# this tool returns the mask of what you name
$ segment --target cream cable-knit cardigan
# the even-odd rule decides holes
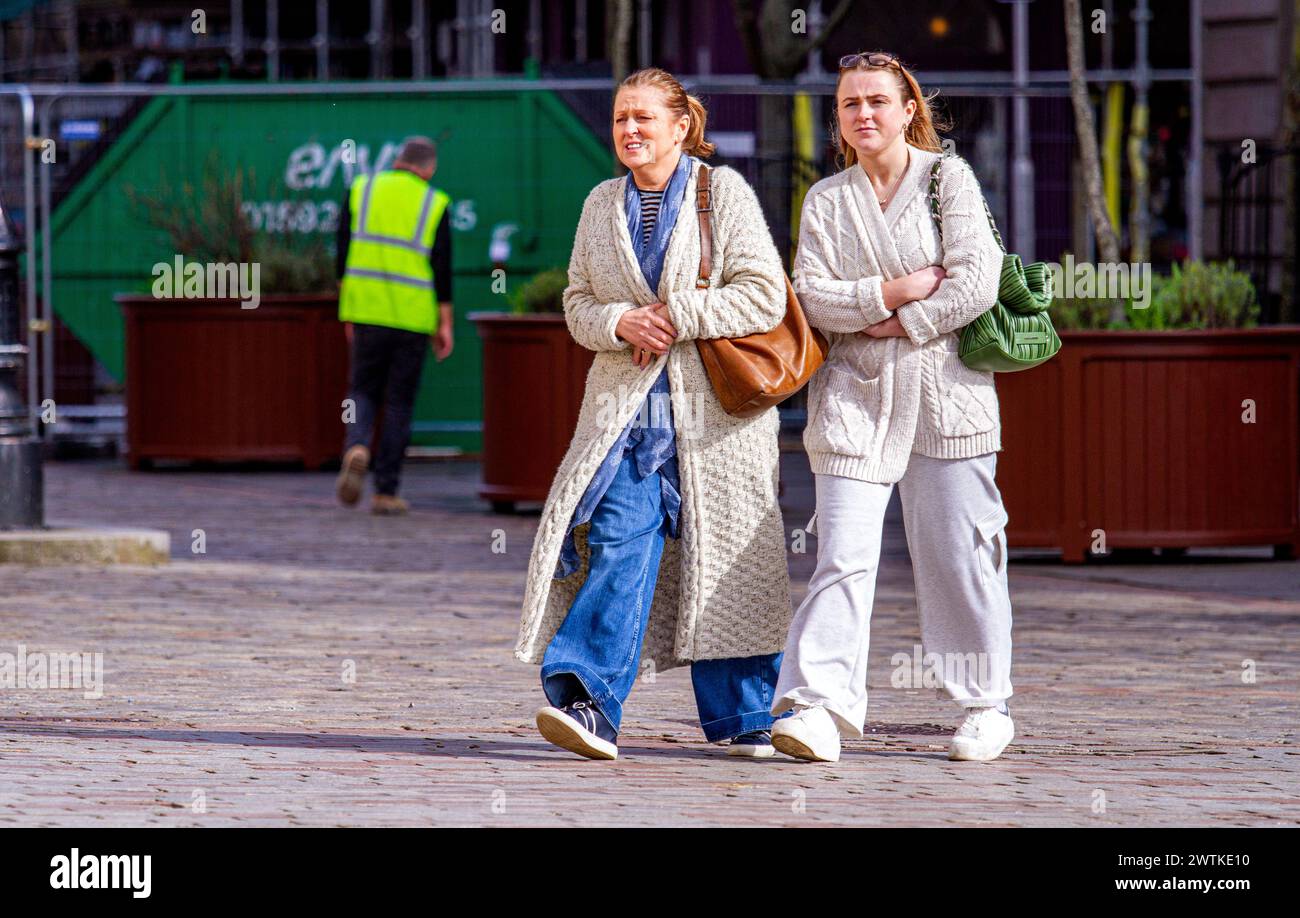
[[[727,415],[716,398],[697,351],[696,338],[736,337],[773,329],[785,314],[784,272],[756,196],[740,174],[726,166],[713,169],[713,240],[712,287],[700,290],[694,286],[701,252],[694,194],[699,163],[692,161],[686,196],[670,239],[658,293],[649,291],[625,226],[623,178],[604,181],[588,195],[578,224],[563,301],[568,326],[577,343],[597,352],[588,378],[575,434],[548,493],[532,549],[515,656],[524,662],[540,663],[549,641],[562,622],[588,570],[587,523],[574,531],[581,562],[578,571],[560,582],[552,579],[567,525],[597,466],[641,403],[666,362],[673,401],[681,494],[680,539],[666,539],[642,655],[661,671],[692,660],[750,656],[782,651],[792,615],[783,521],[777,500],[779,419],[775,407],[747,420]],[[643,369],[633,365],[629,344],[614,335],[618,319],[627,309],[664,301],[678,336],[667,354]]]
[[[813,472],[884,483],[901,480],[913,451],[935,458],[965,458],[1001,449],[999,409],[992,374],[966,368],[957,353],[959,329],[995,304],[1003,255],[989,227],[978,182],[967,162],[951,156],[941,166],[940,196],[943,224],[942,246],[929,207],[930,169],[938,155],[909,145],[911,162],[884,214],[862,166],[854,165],[813,185],[803,202],[793,282],[811,324],[827,333],[831,343],[827,360],[810,381],[804,442]],[[940,264],[947,274],[931,297],[902,305],[895,311],[908,337],[873,338],[857,331],[890,316],[882,300],[882,282]]]

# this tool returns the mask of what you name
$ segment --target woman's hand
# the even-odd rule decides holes
[[[668,317],[667,304],[657,303],[627,311],[620,318],[615,328],[616,335],[631,344],[633,362],[638,366],[648,366],[655,356],[666,354],[678,334]]]
[[[928,297],[936,291],[941,281],[946,278],[946,273],[941,266],[928,266],[906,276],[911,285],[910,291],[912,295],[908,301],[920,300]]]
[[[938,288],[940,282],[946,278],[946,273],[941,266],[927,266],[927,267],[882,284],[882,294],[886,308],[893,310],[906,303],[927,298]]]
[[[907,333],[896,314],[887,319],[868,326],[859,333],[865,334],[875,338],[894,337],[907,337]]]

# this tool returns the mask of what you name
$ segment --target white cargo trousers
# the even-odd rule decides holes
[[[915,688],[933,686],[965,707],[995,706],[1012,695],[1010,675],[1012,613],[1007,580],[1006,513],[994,479],[996,452],[970,458],[936,459],[913,453],[903,478],[898,482],[919,610],[923,666],[915,666],[912,647],[896,648],[908,657],[906,683]],[[776,716],[797,704],[823,704],[845,737],[860,737],[866,717],[869,629],[881,548],[884,517],[893,486],[830,475],[815,475],[816,509],[808,529],[818,539],[817,564],[806,594],[791,623],[772,710]],[[913,675],[930,676],[918,684]]]

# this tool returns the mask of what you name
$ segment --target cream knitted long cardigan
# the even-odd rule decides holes
[[[999,412],[993,374],[968,369],[957,353],[959,329],[995,304],[1003,256],[989,227],[977,179],[967,163],[952,156],[941,166],[942,245],[929,206],[930,168],[938,155],[909,145],[911,163],[883,214],[864,170],[857,164],[815,184],[807,193],[802,210],[793,282],[811,324],[828,333],[831,345],[827,360],[810,381],[804,442],[813,472],[884,483],[899,481],[913,451],[935,458],[964,458],[1001,449]],[[908,337],[873,338],[856,332],[891,315],[882,300],[882,283],[931,265],[942,265],[947,275],[930,297],[902,305],[895,311]]]
[[[568,326],[577,343],[597,352],[587,381],[576,431],[547,496],[532,549],[515,656],[525,662],[540,663],[547,644],[564,618],[587,572],[586,523],[574,533],[581,561],[578,571],[560,582],[552,579],[568,521],[603,457],[642,402],[666,361],[672,393],[681,491],[680,539],[666,539],[642,655],[659,671],[693,660],[749,656],[782,650],[791,614],[783,519],[777,500],[779,419],[775,408],[744,420],[723,412],[700,360],[695,339],[742,336],[775,328],[785,313],[784,273],[756,195],[739,173],[725,166],[713,169],[713,240],[712,287],[701,290],[694,287],[701,252],[694,194],[699,165],[693,159],[684,202],[670,239],[658,293],[649,291],[625,227],[623,178],[604,181],[588,195],[578,224],[563,301]],[[656,302],[665,302],[678,336],[667,354],[643,369],[633,365],[629,344],[615,336],[616,323],[626,310]]]

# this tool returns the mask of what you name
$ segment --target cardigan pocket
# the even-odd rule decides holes
[[[938,427],[943,437],[964,437],[989,432],[997,426],[999,412],[993,374],[971,369],[962,362],[958,352],[958,338],[955,334],[942,336],[936,355],[935,382],[937,387]]]
[[[815,392],[810,390],[808,423],[805,433],[805,446],[811,452],[825,452],[861,458],[869,456],[879,433],[881,417],[880,377],[863,379],[833,364],[825,364],[818,373],[824,376]]]

